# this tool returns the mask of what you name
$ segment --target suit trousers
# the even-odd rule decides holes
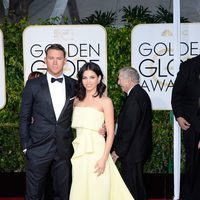
[[[39,158],[35,159],[27,157],[26,164],[26,200],[41,200],[43,197],[45,190],[46,185],[46,181],[49,180],[49,176],[51,172],[51,174],[53,187],[53,193],[52,191],[53,196],[52,199],[57,200],[67,200],[69,199],[69,195],[71,184],[71,164],[70,159],[66,160],[60,159],[59,157],[53,158]]]
[[[200,184],[200,150],[197,150],[193,156],[194,157],[191,157],[186,154],[185,172],[184,175],[183,187],[181,193],[182,193],[181,196],[183,200],[199,200],[200,198],[200,190],[199,192]]]
[[[128,188],[135,200],[147,200],[146,190],[145,188],[143,176],[143,172],[144,164],[143,162],[133,163],[122,162],[121,165],[121,174],[124,181]]]

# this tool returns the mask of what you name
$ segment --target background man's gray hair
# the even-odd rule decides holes
[[[140,82],[140,78],[139,74],[135,68],[129,67],[124,67],[119,70],[119,74],[122,73],[124,78],[126,79],[130,79],[132,81],[136,83],[139,83]]]

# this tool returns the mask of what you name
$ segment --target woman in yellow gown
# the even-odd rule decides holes
[[[104,92],[106,88],[105,84],[102,82],[103,76],[101,69],[97,64],[91,62],[83,65],[83,66],[78,73],[78,90],[77,97],[74,102],[74,108],[72,120],[72,128],[76,128],[76,139],[73,141],[74,153],[71,160],[72,164],[72,184],[70,194],[70,200],[134,200],[122,179],[110,155],[110,151],[113,143],[114,135],[114,112],[112,100],[104,95]],[[106,139],[98,132],[104,122],[105,124],[107,133],[106,135]]]

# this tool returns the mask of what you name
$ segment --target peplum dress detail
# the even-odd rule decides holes
[[[134,200],[128,189],[123,181],[119,172],[110,155],[107,161],[105,169],[103,174],[99,176],[95,173],[95,166],[96,162],[100,159],[103,154],[105,145],[105,138],[98,132],[104,122],[104,113],[95,109],[91,107],[74,107],[72,119],[72,128],[76,128],[76,137],[73,142],[74,153],[71,159],[72,165],[72,184],[70,194],[70,200]]]

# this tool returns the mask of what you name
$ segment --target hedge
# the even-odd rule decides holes
[[[27,19],[22,19],[17,23],[13,24],[6,19],[0,24],[0,28],[4,35],[4,49],[6,72],[6,88],[7,102],[4,108],[0,112],[0,172],[20,172],[24,171],[24,156],[19,144],[19,113],[22,90],[24,86],[23,79],[23,62],[22,39],[22,32],[29,24]],[[123,28],[110,27],[106,28],[107,32],[108,58],[108,94],[112,99],[115,107],[116,115],[118,114],[123,97],[122,93],[116,82],[118,70],[122,67],[131,65],[131,27],[121,27]],[[172,119],[170,122],[171,111],[154,111],[153,122],[153,141],[154,147],[152,156],[145,166],[145,172],[150,173],[171,173],[173,168],[173,138]]]

